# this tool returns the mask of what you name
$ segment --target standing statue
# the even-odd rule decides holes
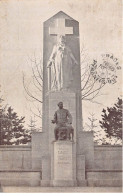
[[[51,82],[51,90],[56,90],[69,89],[70,85],[73,80],[73,66],[78,64],[69,47],[66,46],[66,41],[65,36],[61,35],[58,35],[57,38],[57,43],[53,48],[53,50],[47,65],[47,67],[51,69],[50,71],[51,75],[50,80],[52,80],[48,82]]]
[[[59,102],[58,105],[59,109],[55,112],[54,117],[55,118],[51,121],[53,124],[56,123],[56,126],[54,130],[55,138],[55,140],[70,140],[72,139],[73,141],[74,134],[74,130],[71,124],[72,124],[72,117],[69,111],[68,110],[63,108],[63,102]]]

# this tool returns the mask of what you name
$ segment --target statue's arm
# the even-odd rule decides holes
[[[71,57],[75,64],[78,65],[78,63],[72,53],[71,52]]]
[[[70,49],[69,47],[69,51],[72,61],[73,59],[74,64],[78,65],[78,63],[75,58],[74,55],[73,55],[71,50]]]
[[[57,112],[55,112],[54,117],[55,118],[51,121],[53,124],[57,122]]]
[[[68,123],[71,124],[72,124],[72,116],[68,110],[67,111]]]

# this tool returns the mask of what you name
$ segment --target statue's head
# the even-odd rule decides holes
[[[61,110],[63,107],[63,102],[59,102],[58,105],[58,106]]]
[[[65,36],[61,35],[58,35],[57,38],[57,42],[60,44],[65,44],[66,40]]]

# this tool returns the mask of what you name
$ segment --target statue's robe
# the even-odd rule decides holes
[[[73,67],[76,61],[70,49],[64,44],[62,44],[62,45],[58,43],[58,44],[54,46],[52,53],[50,57],[50,61],[52,62],[51,69],[51,87],[52,91],[53,89],[55,90],[68,89],[70,87],[71,83],[73,80]]]

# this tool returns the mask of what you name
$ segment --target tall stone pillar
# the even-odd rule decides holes
[[[91,168],[91,164],[88,155],[86,157],[86,152],[88,154],[89,148],[86,149],[85,145],[81,144],[83,140],[82,136],[82,116],[81,93],[81,83],[80,60],[80,52],[79,29],[79,23],[75,20],[63,12],[61,11],[43,23],[45,24],[43,28],[44,32],[43,49],[43,96],[42,133],[36,137],[37,136],[33,136],[32,164],[33,168],[40,168],[42,172],[41,186],[68,186],[85,185],[85,161]],[[74,141],[54,141],[54,125],[50,122],[53,118],[54,114],[57,109],[57,103],[62,101],[66,109],[70,111],[73,119],[74,137]],[[62,176],[60,166],[63,170],[64,167],[64,172]],[[37,137],[37,145],[35,145],[35,140]],[[41,154],[41,160],[39,157],[40,153]],[[81,154],[81,150],[83,150],[83,154]],[[38,154],[37,151],[41,151]],[[81,147],[84,146],[84,149]]]
[[[53,117],[54,113],[57,109],[57,103],[62,100],[65,108],[69,110],[73,118],[74,136],[74,143],[71,148],[73,152],[72,159],[74,156],[74,166],[71,167],[74,171],[74,178],[76,178],[76,159],[77,149],[76,142],[80,132],[82,131],[82,125],[81,102],[81,86],[80,63],[80,52],[79,29],[79,23],[75,20],[69,16],[62,12],[59,12],[44,23],[44,31],[43,54],[43,129],[42,129],[47,138],[45,142],[48,148],[48,153],[50,164],[52,165],[54,160],[52,160],[53,151],[54,147],[52,143],[54,139],[54,125],[50,123]],[[74,62],[70,68],[70,62],[63,67],[63,89],[52,89],[52,70],[47,67],[49,61],[53,56],[55,54],[54,49],[58,42],[58,35],[63,35],[65,38],[65,44],[69,51],[70,50]],[[51,175],[49,181],[53,181],[53,167],[50,167]],[[65,85],[68,83],[67,78],[69,79],[69,75],[71,77],[69,86]],[[69,58],[67,54],[66,58]],[[71,75],[68,73],[71,72]],[[57,144],[54,145],[57,146]],[[57,53],[57,48],[56,51]]]

